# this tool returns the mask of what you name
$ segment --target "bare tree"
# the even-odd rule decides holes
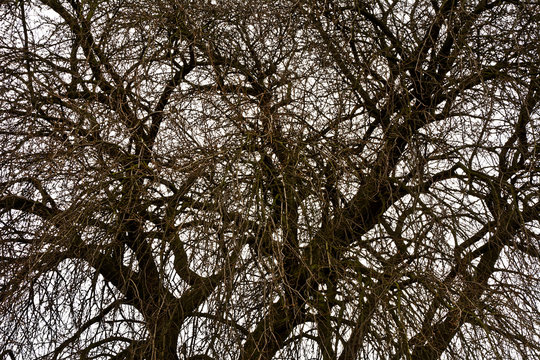
[[[65,0],[17,0],[1,4],[0,75],[0,318],[0,357],[23,359],[384,359],[540,358],[540,78],[540,6],[536,1],[502,0],[309,1]]]

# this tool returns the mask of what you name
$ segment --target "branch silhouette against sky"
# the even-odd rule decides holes
[[[0,4],[0,247],[0,359],[340,359],[540,359],[540,53],[540,5],[536,1],[502,0],[307,1],[69,0],[15,0]]]

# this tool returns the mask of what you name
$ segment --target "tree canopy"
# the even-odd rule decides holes
[[[14,0],[0,4],[0,258],[0,358],[23,359],[464,359],[539,359],[540,353],[540,4],[535,1],[505,0],[271,0]]]

